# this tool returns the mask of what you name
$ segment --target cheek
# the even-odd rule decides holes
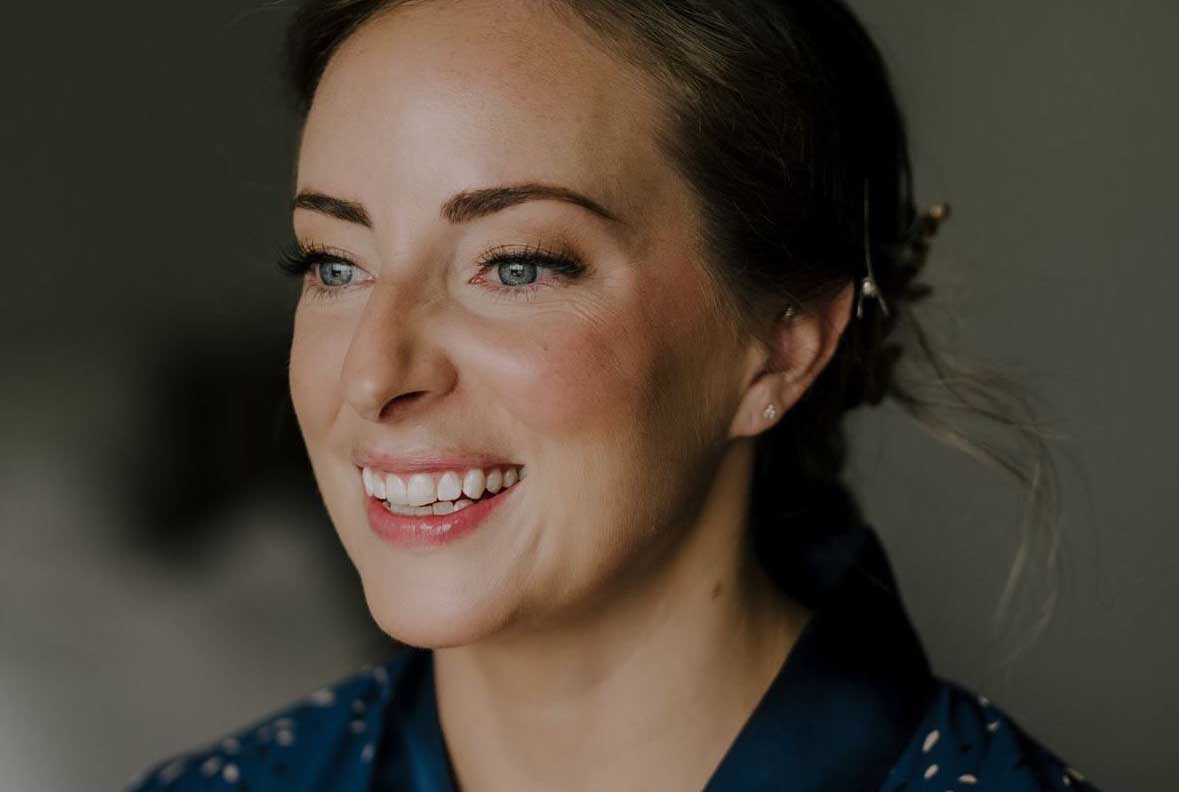
[[[702,343],[704,316],[682,283],[631,289],[624,300],[617,293],[609,300],[587,300],[538,313],[510,328],[501,325],[484,332],[455,332],[448,341],[449,349],[463,351],[455,356],[459,370],[468,375],[478,372],[478,391],[509,413],[511,422],[523,428],[529,436],[540,439],[584,437],[588,444],[598,443],[617,448],[622,440],[636,441],[658,430],[655,424],[685,397],[685,388],[697,388],[700,372],[692,352]]]
[[[537,317],[518,331],[468,335],[460,370],[479,371],[484,386],[510,415],[512,422],[525,428],[532,436],[565,438],[625,419],[633,420],[632,410],[644,401],[642,377],[637,373],[647,371],[649,336],[633,324],[633,318],[616,311],[594,314],[566,310],[556,322]]]
[[[340,373],[348,343],[347,334],[333,329],[333,323],[299,308],[296,312],[290,355],[289,380],[292,401],[298,422],[310,452],[314,453],[315,442],[327,429],[338,410],[340,395]]]

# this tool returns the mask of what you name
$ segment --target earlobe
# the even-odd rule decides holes
[[[801,396],[830,360],[850,318],[854,286],[850,283],[813,313],[788,309],[781,314],[772,332],[770,347],[763,366],[750,383],[734,420],[733,433],[737,435],[756,435],[772,427]]]

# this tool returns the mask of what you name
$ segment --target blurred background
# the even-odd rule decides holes
[[[390,651],[367,612],[358,581],[322,511],[286,397],[285,364],[295,286],[273,266],[288,238],[294,126],[279,77],[278,49],[289,3],[231,0],[126,3],[22,3],[6,9],[5,47],[0,48],[0,216],[10,254],[0,305],[0,771],[5,790],[118,790],[137,769],[248,723]],[[909,608],[938,673],[986,693],[1038,738],[1106,790],[1173,787],[1173,713],[1179,709],[1175,489],[1179,386],[1175,368],[1178,224],[1174,221],[1179,115],[1174,97],[1179,9],[1164,0],[1043,2],[956,0],[934,4],[854,1],[885,51],[910,119],[920,202],[951,201],[955,214],[936,241],[927,274],[935,293],[924,305],[958,347],[1024,378],[1061,438],[1065,576],[1054,621],[1005,675],[990,620],[1018,542],[1019,493],[992,472],[923,435],[889,405],[852,415],[853,481],[890,552]]]

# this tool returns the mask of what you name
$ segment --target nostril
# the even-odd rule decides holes
[[[412,405],[426,395],[426,391],[419,391],[400,395],[388,401],[382,409],[380,417],[383,419],[388,417],[392,413],[403,410]]]

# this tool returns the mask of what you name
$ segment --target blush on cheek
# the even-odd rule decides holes
[[[559,315],[545,311],[511,328],[499,327],[475,334],[468,326],[448,339],[452,349],[465,348],[458,369],[480,372],[488,396],[517,418],[518,423],[541,435],[568,438],[578,434],[610,432],[646,433],[655,417],[682,401],[685,388],[695,389],[703,372],[698,359],[705,346],[715,344],[716,332],[708,326],[706,307],[700,293],[701,284],[687,275],[626,284],[628,289],[615,289],[608,298],[572,300],[561,306]]]
[[[571,318],[567,325],[559,331],[515,337],[510,342],[481,339],[480,350],[474,357],[501,404],[529,429],[545,435],[566,436],[604,425],[616,424],[642,400],[643,380],[649,365],[634,345],[637,339],[627,334]]]

